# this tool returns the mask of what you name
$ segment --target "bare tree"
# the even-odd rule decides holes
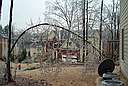
[[[50,11],[46,12],[48,14],[44,14],[47,16],[47,20],[50,19],[50,24],[51,23],[55,23],[65,27],[65,28],[69,28],[67,29],[72,30],[73,29],[75,24],[76,24],[76,20],[78,20],[78,7],[79,9],[78,5],[79,7],[78,2],[77,0],[57,0],[54,2],[49,2],[50,4],[50,6],[48,6],[48,10]],[[69,32],[67,32],[68,34],[68,41],[71,36]],[[54,21],[51,22],[52,19]],[[68,44],[67,42],[67,46],[68,48]]]
[[[86,34],[86,39],[87,41],[89,36],[90,38],[89,30],[91,33],[91,30],[98,29],[97,32],[98,30],[100,40],[99,39],[99,45],[96,46],[99,47],[100,50],[102,50],[102,44],[101,46],[102,41],[101,40],[103,39],[102,37],[102,33],[100,32],[106,31],[110,31],[112,34],[113,30],[112,28],[111,30],[112,16],[112,12],[113,12],[110,6],[106,3],[102,1],[102,4],[100,1],[94,0],[88,0],[88,5],[86,2],[85,5],[86,9],[83,10],[86,10],[86,16],[84,13],[84,15],[82,14],[83,4],[81,0],[75,1],[77,0],[67,0],[63,1],[55,0],[55,2],[47,2],[50,3],[47,7],[47,11],[45,13],[45,20],[48,22],[61,25],[62,26],[68,28],[68,29],[73,31],[73,29],[75,29],[74,31],[78,30],[78,35],[79,34],[82,35],[79,32],[80,31],[82,30],[82,26],[83,22],[82,17],[85,15],[85,20],[86,24],[85,29],[86,27],[85,36]],[[70,35],[67,31],[68,35],[69,38],[70,36]],[[117,21],[116,18],[115,21]],[[99,28],[100,25],[100,30]],[[92,34],[91,37],[93,36]],[[82,33],[84,34],[84,32]],[[84,37],[84,35],[82,36]],[[109,36],[108,38],[110,38]]]

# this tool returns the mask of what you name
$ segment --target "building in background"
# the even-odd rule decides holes
[[[60,48],[61,55],[62,57],[62,61],[67,62],[76,62],[80,60],[80,47],[81,47],[78,41],[77,43],[77,40],[74,40],[70,38],[68,42],[68,40],[66,40],[63,42],[61,47]]]
[[[1,60],[5,59],[6,56],[7,58],[7,51],[8,43],[7,45],[8,41],[8,38],[4,36],[1,34],[0,35],[0,58]]]

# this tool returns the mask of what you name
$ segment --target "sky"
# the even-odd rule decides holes
[[[13,25],[15,25],[19,28],[23,28],[27,26],[30,22],[30,20],[31,18],[33,22],[37,22],[39,21],[39,17],[42,22],[43,20],[43,14],[45,7],[45,1],[47,0],[14,0],[13,15]],[[3,0],[2,9],[1,20],[0,22],[2,26],[4,26],[8,24],[9,22],[9,15],[10,1],[12,0]]]
[[[42,22],[44,17],[43,14],[45,10],[45,1],[47,0],[14,0],[13,15],[13,25],[17,27],[15,28],[25,28],[29,25],[27,24],[30,24],[30,20],[31,18],[34,23],[38,23],[39,19],[39,17]],[[9,15],[10,1],[12,0],[3,0],[2,9],[2,15],[0,23],[3,27],[9,23]],[[108,1],[108,2],[112,0],[106,0],[104,1]]]

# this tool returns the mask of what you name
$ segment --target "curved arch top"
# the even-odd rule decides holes
[[[16,44],[21,37],[29,30],[39,26],[43,26],[43,25],[56,27],[60,28],[69,32],[77,36],[82,39],[83,39],[83,37],[75,33],[74,32],[67,29],[61,26],[53,24],[45,23],[40,23],[42,24],[38,24],[30,27],[23,31],[16,40],[12,47],[10,51],[10,54],[12,52]],[[89,44],[95,49],[99,52],[102,50],[99,50],[93,45],[88,41],[86,39],[85,42]]]

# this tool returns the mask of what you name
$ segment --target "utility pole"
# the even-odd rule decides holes
[[[99,60],[101,60],[102,50],[102,18],[103,6],[103,0],[101,2],[101,12],[100,25],[100,34],[99,47],[100,53]]]
[[[82,61],[84,64],[85,58],[85,0],[83,0],[83,7],[82,11],[83,17],[82,15],[83,23],[83,52]]]
[[[8,82],[9,82],[13,81],[11,73],[10,64],[11,52],[10,53],[11,47],[11,32],[12,22],[12,18],[13,4],[13,0],[11,0],[10,10],[10,14],[9,25],[9,32],[8,45],[8,55],[6,61],[6,77]]]
[[[88,0],[87,0],[86,5],[86,17],[87,15],[86,24],[86,39],[88,42],[88,18],[89,20],[88,15]],[[88,43],[86,41],[86,59],[87,61],[88,51]]]

